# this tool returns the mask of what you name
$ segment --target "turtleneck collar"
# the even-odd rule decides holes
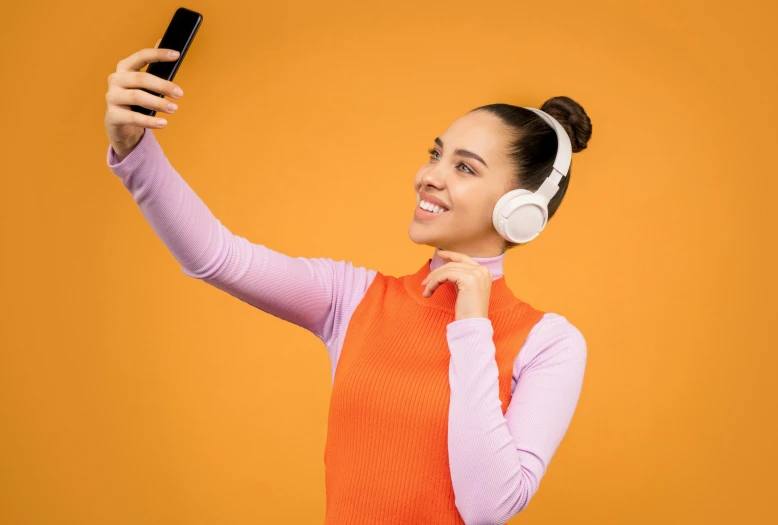
[[[475,261],[488,267],[493,276],[493,280],[503,276],[503,260],[505,257],[505,251],[501,254],[496,256],[484,258],[478,257],[470,257]],[[430,271],[433,271],[443,265],[446,261],[438,255],[438,249],[436,248],[430,263]]]

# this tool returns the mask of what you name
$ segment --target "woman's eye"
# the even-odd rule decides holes
[[[430,160],[439,160],[439,153],[435,148],[431,148],[427,150],[430,155]],[[475,174],[467,165],[462,162],[461,162],[456,166],[464,166],[466,169],[466,173]]]

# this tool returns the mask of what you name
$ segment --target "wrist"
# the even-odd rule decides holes
[[[134,149],[140,141],[143,135],[143,134],[131,137],[124,141],[111,141],[111,144],[115,152],[117,157],[120,161],[127,157]]]

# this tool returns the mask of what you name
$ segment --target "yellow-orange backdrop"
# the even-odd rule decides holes
[[[537,107],[550,96],[568,95],[582,104],[594,122],[590,148],[574,156],[570,189],[557,215],[537,241],[508,253],[504,267],[511,290],[538,308],[563,314],[581,329],[588,341],[588,366],[578,411],[533,500],[511,523],[540,524],[764,523],[776,465],[775,322],[775,241],[776,139],[774,1],[559,2],[367,2],[187,2],[205,21],[176,79],[185,91],[179,110],[156,135],[174,166],[232,232],[290,255],[344,259],[397,276],[415,270],[433,248],[415,245],[406,236],[414,205],[412,179],[433,140],[457,117],[475,106],[498,101]],[[184,275],[104,161],[108,142],[103,125],[106,79],[118,60],[159,39],[179,1],[16,3],[0,34],[4,54],[2,154],[2,326],[0,362],[0,522],[10,524],[175,524],[322,523],[324,512],[323,452],[330,388],[330,362],[316,337]]]

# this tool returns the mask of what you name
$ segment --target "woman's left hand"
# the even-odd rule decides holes
[[[422,285],[426,285],[423,296],[431,296],[435,289],[444,282],[449,281],[453,283],[457,290],[457,297],[455,307],[455,320],[476,317],[488,318],[489,301],[493,276],[490,270],[484,265],[480,264],[467,255],[451,251],[439,250],[437,254],[448,262],[433,271],[422,281]]]

